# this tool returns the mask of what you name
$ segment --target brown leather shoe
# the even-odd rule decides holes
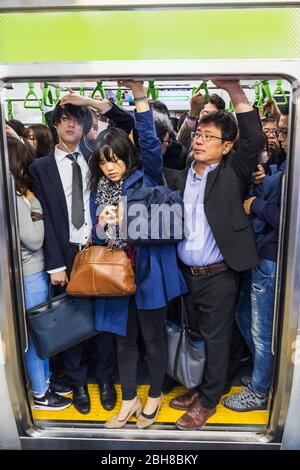
[[[216,412],[216,408],[210,409],[205,408],[202,403],[200,397],[197,397],[190,409],[175,423],[178,429],[183,430],[198,430],[202,428],[206,423],[209,418]]]
[[[174,409],[186,411],[189,410],[192,405],[199,396],[198,392],[195,390],[191,390],[191,391],[173,399],[169,402],[169,406]]]

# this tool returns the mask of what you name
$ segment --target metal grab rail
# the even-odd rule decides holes
[[[12,102],[11,99],[8,99],[7,102],[8,119],[8,120],[12,120],[14,119],[13,114]]]
[[[97,92],[99,93],[101,98],[104,99],[106,99],[106,95],[102,82],[103,81],[99,81],[93,91],[92,90],[91,98],[95,98]]]
[[[43,87],[43,91],[42,102],[44,106],[48,107],[52,107],[54,103],[54,102],[51,90],[48,84],[49,83],[45,83]]]
[[[279,95],[283,97],[283,101],[281,102],[279,102],[276,100],[278,106],[284,106],[288,104],[288,99],[286,94],[283,88],[282,87],[282,80],[277,80],[276,83],[277,86],[273,94],[272,98],[274,99],[274,97]]]
[[[18,214],[17,210],[16,189],[14,177],[10,173],[10,186],[9,190],[10,192],[9,197],[12,202],[13,220],[14,222],[11,221],[12,232],[17,250],[14,253],[14,265],[17,269],[19,277],[22,278],[22,270],[21,251],[19,235],[18,228]],[[18,312],[20,309],[23,314],[19,315],[19,320],[23,320],[20,323],[21,343],[23,347],[25,353],[28,349],[28,333],[26,317],[26,311],[24,297],[24,291],[23,284],[24,283],[20,282],[21,295],[17,297]]]
[[[25,98],[24,103],[24,108],[27,109],[42,109],[42,105],[40,100],[36,94],[34,90],[34,84],[35,83],[31,82],[27,85],[29,85],[29,89]],[[29,102],[29,98],[31,98],[38,104],[34,105],[28,104]],[[30,102],[32,101],[31,99]]]
[[[210,98],[210,96],[207,83],[208,82],[204,81],[197,87],[194,87],[192,90],[192,95],[194,95],[200,91],[200,90],[204,90],[206,101],[206,103],[208,103]]]
[[[159,92],[157,88],[154,83],[156,83],[152,80],[151,79],[148,83],[147,96],[149,98],[151,94],[151,98],[156,101],[158,100]]]

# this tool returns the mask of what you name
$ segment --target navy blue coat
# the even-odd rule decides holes
[[[171,244],[151,246],[135,246],[135,270],[137,290],[135,296],[137,308],[141,310],[150,310],[164,307],[174,298],[186,293],[188,288],[177,264],[176,244]],[[126,191],[132,188],[143,185],[153,187],[162,183],[162,168],[161,145],[156,133],[154,125],[152,111],[147,112],[135,114],[135,127],[138,134],[140,152],[142,159],[143,170],[136,170],[128,177],[123,186],[123,193],[126,197]],[[96,298],[96,328],[102,331],[111,331],[118,334],[125,335],[126,331],[129,297],[124,298]],[[91,193],[91,213],[93,224],[93,238],[96,243],[104,243],[98,239],[95,232],[95,227],[97,223],[95,195]]]

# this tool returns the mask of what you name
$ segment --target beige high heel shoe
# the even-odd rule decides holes
[[[161,394],[160,400],[158,405],[156,409],[153,414],[149,415],[147,415],[142,412],[141,413],[139,416],[136,424],[137,428],[142,429],[144,429],[152,425],[157,419],[163,400],[163,394]]]
[[[104,428],[111,429],[117,429],[122,428],[126,425],[128,420],[135,414],[137,418],[139,417],[142,411],[142,405],[139,397],[137,395],[135,399],[135,400],[130,410],[127,415],[123,420],[119,420],[117,419],[118,415],[113,416],[113,417],[104,424]]]

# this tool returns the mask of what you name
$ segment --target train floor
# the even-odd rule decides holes
[[[121,390],[120,385],[116,382],[116,387],[118,396],[118,400],[114,410],[109,412],[101,408],[98,385],[94,383],[92,376],[88,385],[91,401],[91,410],[89,414],[85,415],[81,414],[75,409],[73,405],[66,409],[61,411],[32,410],[32,414],[37,425],[42,426],[46,425],[65,426],[83,425],[102,426],[104,422],[112,417],[119,410],[121,402]],[[207,426],[217,427],[246,426],[260,426],[264,427],[268,424],[269,411],[257,411],[240,413],[229,410],[220,403],[217,407],[217,411],[208,421]],[[178,386],[173,389],[170,393],[164,395],[163,404],[159,413],[157,421],[154,426],[158,429],[175,427],[175,421],[184,413],[173,409],[168,405],[171,399],[185,392],[184,387]],[[138,394],[141,399],[142,403],[146,403],[147,397],[148,385],[146,368],[141,366],[138,379]],[[251,367],[248,363],[241,366],[241,367],[233,382],[233,385],[228,395],[238,392],[242,388],[240,384],[240,376],[251,375]],[[134,417],[129,420],[127,426],[134,426],[136,419]]]

